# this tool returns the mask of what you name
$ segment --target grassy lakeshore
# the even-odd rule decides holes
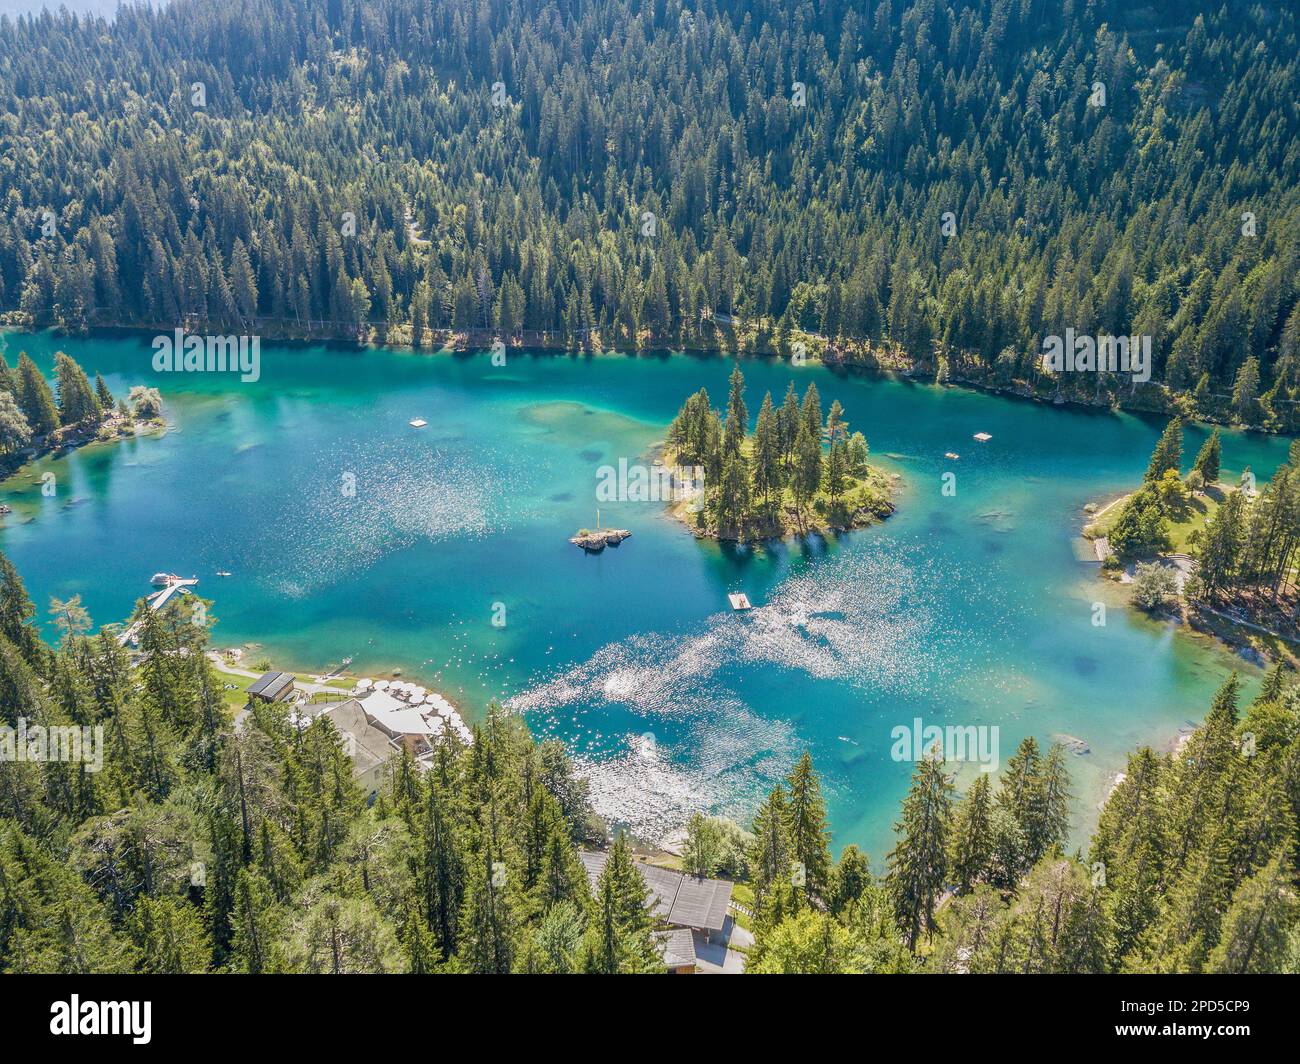
[[[1230,496],[1241,493],[1241,488],[1217,481],[1199,492],[1191,493],[1181,507],[1172,510],[1166,523],[1168,549],[1140,551],[1124,555],[1108,552],[1100,569],[1103,577],[1133,587],[1140,563],[1155,563],[1172,570],[1180,593],[1156,612],[1222,644],[1259,663],[1276,660],[1299,664],[1300,636],[1294,618],[1288,610],[1259,596],[1241,596],[1229,603],[1210,604],[1186,594],[1187,579],[1194,571],[1193,555],[1214,518]],[[1095,543],[1107,540],[1135,491],[1116,498],[1098,510],[1082,531],[1084,538]]]
[[[1167,525],[1171,549],[1158,556],[1190,553],[1193,534],[1204,529],[1209,520],[1222,504],[1227,493],[1239,489],[1216,481],[1214,485],[1207,485],[1203,492],[1192,495],[1180,512],[1176,511]],[[1094,541],[1109,537],[1110,532],[1119,518],[1124,506],[1136,493],[1128,493],[1108,503],[1097,511],[1082,533],[1085,538]]]

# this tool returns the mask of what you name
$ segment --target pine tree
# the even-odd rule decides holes
[[[1241,492],[1229,492],[1222,503],[1193,541],[1195,565],[1194,580],[1189,582],[1188,593],[1191,597],[1217,603],[1224,592],[1235,586],[1240,571],[1242,547],[1246,529],[1245,501]]]
[[[788,813],[788,829],[793,859],[803,867],[807,895],[825,901],[829,901],[831,861],[827,815],[818,777],[813,767],[811,756],[806,750],[786,779],[789,794]]]
[[[773,927],[797,904],[791,881],[794,873],[792,844],[789,835],[789,813],[784,789],[778,784],[755,812],[751,829],[754,839],[749,861],[755,902],[755,923]]]
[[[832,441],[825,461],[825,485],[827,493],[833,503],[838,501],[845,488],[847,470],[846,451],[846,444],[841,441]]]
[[[594,899],[589,913],[587,932],[583,942],[583,970],[589,974],[632,974],[662,971],[662,955],[651,934],[652,923],[648,903],[650,892],[635,865],[625,835],[616,838],[596,885]]]
[[[233,934],[233,917],[236,883],[240,871],[239,856],[239,835],[235,826],[223,812],[215,811],[208,816],[208,832],[212,856],[203,869],[202,888],[205,922],[211,941],[214,964],[224,963],[230,951]]]
[[[284,830],[268,818],[261,820],[258,838],[255,869],[262,878],[273,899],[283,905],[289,905],[304,879],[302,862],[291,840]]]
[[[848,907],[857,903],[872,885],[872,880],[868,858],[855,844],[847,845],[834,869],[831,908],[837,915],[843,913]]]
[[[946,850],[949,844],[952,783],[944,772],[942,759],[928,755],[920,758],[915,769],[910,790],[903,802],[901,819],[893,826],[899,840],[888,856],[885,884],[892,900],[895,915],[909,949],[916,951],[922,932],[931,934],[935,928],[934,913],[936,901],[947,876]]]
[[[100,374],[96,372],[94,384],[96,396],[100,404],[102,413],[106,415],[116,407],[116,401]]]
[[[13,648],[25,664],[38,672],[43,672],[46,658],[45,649],[32,620],[35,614],[35,607],[16,568],[4,554],[0,552],[0,634]],[[15,709],[24,702],[15,701],[9,704]]]
[[[800,419],[812,437],[820,444],[822,428],[822,413],[820,397],[815,382],[810,382],[806,391],[800,410]]]
[[[237,312],[244,323],[250,322],[257,317],[258,301],[258,291],[255,277],[246,247],[241,238],[236,236],[231,254],[229,284]]]
[[[542,974],[567,974],[576,972],[583,933],[582,909],[572,901],[563,901],[548,910],[539,923],[532,937],[532,946],[536,957],[532,970]]]
[[[1226,829],[1232,793],[1233,777],[1241,762],[1236,733],[1238,720],[1237,701],[1240,686],[1238,676],[1234,671],[1217,691],[1203,725],[1191,737],[1177,762],[1170,799],[1171,815],[1171,836],[1176,841],[1171,867],[1177,872],[1205,839]]]
[[[1266,674],[1264,680],[1256,697],[1255,704],[1262,704],[1276,701],[1283,691],[1289,667],[1285,661],[1279,659]]]
[[[1044,781],[1042,773],[1041,758],[1037,741],[1033,736],[1026,736],[1018,746],[1002,774],[997,804],[1011,815],[1024,833],[1027,866],[1034,864],[1044,851],[1043,841],[1046,834]]]
[[[716,496],[716,520],[719,537],[725,539],[739,539],[743,537],[749,504],[749,480],[743,455],[736,453],[724,456],[721,473],[721,480]]]
[[[434,937],[421,915],[418,900],[413,897],[408,899],[402,910],[401,920],[398,929],[398,940],[407,960],[407,970],[414,975],[432,974],[438,971],[440,958]]]
[[[764,397],[758,416],[754,433],[752,457],[752,485],[754,494],[762,498],[765,513],[771,518],[773,507],[773,497],[779,498],[782,487],[781,447],[776,414],[774,410],[770,391]]]
[[[1228,874],[1226,860],[1226,840],[1222,832],[1216,831],[1191,857],[1166,892],[1160,906],[1160,914],[1143,935],[1139,944],[1125,962],[1125,970],[1133,972],[1198,974],[1203,971],[1209,954],[1216,944],[1221,913],[1228,900]]]
[[[1258,395],[1260,379],[1259,360],[1254,356],[1249,356],[1242,365],[1234,381],[1232,392],[1232,403],[1234,411],[1242,422],[1248,424],[1254,423],[1256,411],[1256,400]]]
[[[444,744],[439,748],[437,765],[429,777],[423,829],[423,848],[421,868],[421,883],[426,921],[432,929],[445,961],[459,949],[460,917],[465,887],[464,859],[458,826],[451,810],[451,765],[449,755]]]
[[[1215,427],[1199,451],[1196,457],[1193,468],[1201,473],[1207,487],[1212,486],[1217,482],[1220,474],[1221,444],[1219,429]]]
[[[744,399],[744,379],[738,364],[733,369],[729,379],[729,397],[725,421],[724,444],[725,453],[724,457],[739,456],[741,447],[747,433],[748,419],[747,408]]]
[[[1275,973],[1282,970],[1290,950],[1290,942],[1300,910],[1296,895],[1294,867],[1286,846],[1280,846],[1266,865],[1238,888],[1227,911],[1222,918],[1219,939],[1206,964],[1206,971],[1230,974]]]
[[[795,451],[798,428],[800,421],[800,406],[794,383],[792,380],[788,385],[782,404],[777,413],[777,429],[782,457],[787,466],[792,462]]]
[[[21,353],[17,368],[18,382],[16,394],[19,405],[34,435],[41,438],[59,428],[59,419],[52,391],[33,362],[26,354]]]
[[[1152,454],[1144,479],[1144,483],[1154,483],[1159,481],[1168,469],[1178,473],[1181,459],[1182,431],[1182,423],[1180,418],[1176,417],[1170,421],[1160,437]]]
[[[1069,804],[1071,799],[1069,774],[1065,759],[1065,750],[1062,743],[1052,743],[1043,762],[1041,787],[1042,807],[1039,837],[1031,839],[1031,851],[1040,856],[1065,843],[1069,829]]]
[[[507,865],[498,835],[501,829],[496,812],[495,801],[491,801],[480,853],[470,860],[461,922],[462,932],[461,959],[468,971],[481,974],[509,974],[513,967],[518,946],[519,892],[514,880],[518,873]]]
[[[980,774],[964,797],[958,802],[954,814],[948,858],[950,874],[959,894],[967,894],[989,872],[993,858],[993,844],[991,828],[992,801],[988,774]]]
[[[794,467],[790,483],[802,526],[803,516],[820,485],[822,469],[822,453],[819,436],[810,431],[806,421],[801,421],[797,428]]]
[[[161,975],[200,974],[207,971],[212,951],[199,912],[187,902],[173,897],[155,899],[142,896],[130,921],[132,937],[140,950],[139,970],[144,973]]]
[[[58,388],[60,421],[64,425],[74,425],[86,422],[98,422],[102,417],[102,409],[93,389],[82,368],[64,352],[56,352],[54,360]]]

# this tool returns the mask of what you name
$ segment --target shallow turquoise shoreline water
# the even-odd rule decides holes
[[[1078,549],[1083,504],[1126,488],[1140,477],[1161,425],[1125,415],[1060,409],[972,392],[765,362],[744,363],[751,413],[769,388],[778,400],[788,380],[817,382],[826,406],[837,397],[881,464],[906,478],[898,514],[885,524],[839,538],[743,550],[695,541],[651,502],[601,505],[603,524],[632,528],[633,539],[598,556],[583,556],[566,538],[595,520],[597,468],[647,454],[686,395],[704,385],[722,403],[731,363],[722,358],[512,355],[503,369],[485,358],[301,346],[263,347],[261,380],[152,372],[148,337],[77,338],[7,333],[9,362],[24,348],[47,370],[54,350],[66,349],[119,393],[140,382],[161,388],[171,429],[164,437],[91,448],[31,470],[56,472],[59,494],[43,500],[33,487],[5,500],[35,518],[0,530],[0,545],[19,567],[37,603],[79,593],[99,624],[122,619],[159,569],[201,577],[200,591],[215,600],[218,645],[257,641],[279,662],[316,670],[355,655],[354,668],[377,675],[397,667],[437,686],[476,717],[493,697],[511,700],[539,735],[563,737],[582,761],[601,809],[655,837],[701,807],[746,818],[756,796],[810,748],[825,780],[837,848],[852,841],[883,857],[912,766],[890,759],[891,728],[911,723],[997,725],[1003,760],[1023,735],[1081,737],[1093,753],[1074,758],[1076,832],[1088,829],[1108,779],[1138,743],[1166,744],[1186,722],[1200,719],[1214,688],[1241,659],[1130,612]],[[1224,470],[1268,476],[1285,457],[1288,440],[1227,434]],[[759,608],[743,616],[727,610],[726,592],[743,589]],[[1110,602],[1106,627],[1091,624],[1095,600]],[[944,471],[957,474],[955,497],[940,494]],[[1205,436],[1188,430],[1189,453]]]

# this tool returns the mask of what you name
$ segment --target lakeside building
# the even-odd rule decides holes
[[[694,876],[638,861],[636,865],[649,891],[652,913],[666,928],[656,933],[665,948],[665,968],[679,974],[697,970],[697,936],[701,945],[722,942],[733,885],[730,881]],[[579,854],[593,891],[608,859],[607,852],[580,850]]]
[[[670,974],[697,974],[697,958],[693,933],[687,928],[654,932],[654,937],[659,943],[663,953],[665,970]]]
[[[328,716],[341,735],[354,764],[354,774],[369,796],[375,793],[383,781],[385,765],[404,750],[409,752],[420,770],[431,767],[437,742],[452,735],[469,746],[474,738],[458,715],[442,698],[438,704],[409,704],[383,690],[371,689],[342,701],[329,704],[316,715]]]
[[[371,723],[360,703],[354,698],[343,702],[330,705],[321,715],[328,716],[343,738],[347,751],[353,762],[355,778],[366,794],[368,799],[377,792],[383,781],[385,766],[399,750],[388,733]]]
[[[283,701],[289,698],[294,692],[294,674],[277,671],[268,671],[247,688],[246,692],[250,700],[256,699],[268,703]]]

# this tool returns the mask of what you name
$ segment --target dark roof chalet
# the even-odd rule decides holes
[[[258,697],[268,701],[277,701],[294,683],[294,674],[276,671],[265,672],[247,690],[247,694],[251,697]]]
[[[641,873],[651,897],[651,909],[659,919],[679,927],[715,931],[721,930],[724,925],[733,885],[730,881],[691,876],[638,861],[634,864]],[[593,888],[608,858],[607,852],[583,851],[578,852]]]

